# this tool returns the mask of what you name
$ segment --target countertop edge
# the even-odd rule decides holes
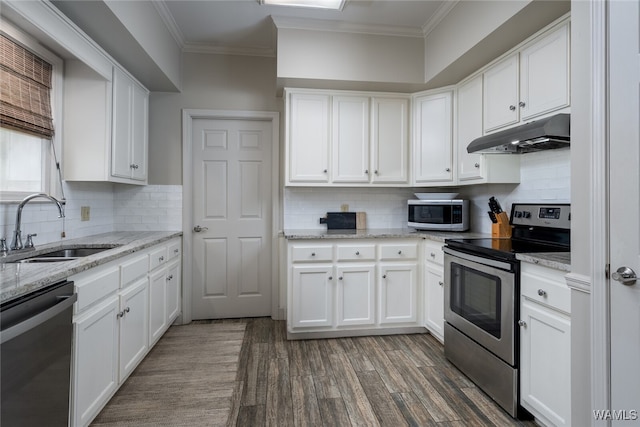
[[[516,259],[528,263],[548,267],[557,270],[567,272],[571,272],[570,252],[558,252],[556,253],[551,252],[547,253],[524,253],[516,254]]]

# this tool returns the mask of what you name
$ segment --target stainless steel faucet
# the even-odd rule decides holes
[[[13,234],[13,238],[12,242],[10,246],[10,250],[12,251],[24,249],[22,241],[21,232],[21,221],[22,211],[25,205],[30,201],[36,198],[43,198],[47,199],[56,204],[58,208],[59,212],[59,218],[64,218],[64,208],[61,202],[55,198],[46,194],[42,193],[38,193],[26,196],[18,206],[17,211],[15,224],[15,228]]]

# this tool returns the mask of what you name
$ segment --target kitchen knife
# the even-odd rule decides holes
[[[492,196],[489,200],[489,206],[492,212],[496,214],[498,214],[502,212],[502,209],[499,203],[496,198]]]
[[[489,211],[488,214],[491,220],[494,224],[498,222],[497,218],[495,213],[491,211]]]

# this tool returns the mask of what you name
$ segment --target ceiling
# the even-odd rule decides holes
[[[300,27],[324,28],[337,31],[344,30],[369,33],[423,37],[435,20],[444,15],[458,1],[450,0],[347,0],[342,12],[295,7],[269,6],[259,4],[258,0],[163,0],[154,3],[183,51],[192,52],[229,53],[269,56],[275,56],[276,43],[275,30],[271,16],[280,17]]]

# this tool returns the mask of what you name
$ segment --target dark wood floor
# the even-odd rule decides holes
[[[534,422],[521,422],[511,418],[444,358],[442,345],[430,335],[424,334],[295,341],[286,340],[286,323],[265,318],[236,320],[247,323],[245,335],[240,355],[236,389],[231,401],[232,407],[228,425],[247,426],[404,426],[534,426]]]

